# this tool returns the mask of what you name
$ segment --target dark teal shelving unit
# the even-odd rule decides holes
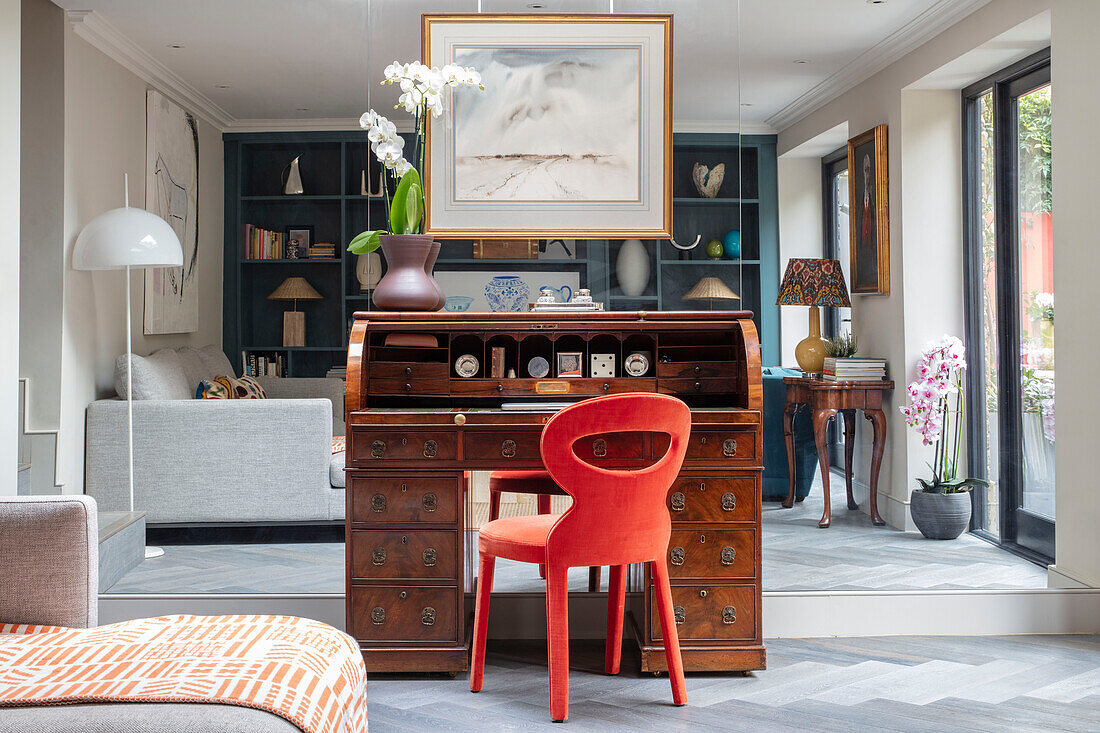
[[[371,309],[369,297],[361,292],[355,274],[356,260],[343,247],[358,232],[383,225],[384,202],[360,193],[360,173],[367,168],[369,180],[378,181],[378,171],[362,131],[329,132],[227,133],[223,136],[225,171],[223,350],[239,368],[243,351],[286,354],[288,376],[319,376],[345,361],[349,323],[354,311]],[[737,134],[677,134],[674,139],[674,230],[677,242],[691,242],[697,232],[703,236],[698,248],[684,254],[665,241],[650,241],[651,279],[643,296],[627,297],[619,289],[612,269],[621,241],[579,240],[575,260],[481,260],[472,257],[472,241],[445,240],[436,269],[501,270],[574,270],[596,298],[612,310],[703,309],[707,304],[682,300],[681,296],[701,277],[716,274],[743,297],[738,307],[753,310],[760,333],[763,363],[778,363],[778,309],[774,304],[778,282],[778,233],[775,136],[746,136],[741,139],[742,181],[737,183]],[[242,258],[244,225],[251,224],[280,231],[290,225],[313,225],[315,241],[334,242],[340,257],[326,260],[252,260]],[[325,300],[298,304],[307,313],[307,346],[294,348],[280,347],[284,303],[269,301],[265,297],[287,277],[301,275],[323,294]],[[691,165],[697,161],[709,166],[725,161],[727,173],[717,199],[698,198],[690,180]],[[703,251],[706,241],[740,225],[743,260],[707,260]],[[280,193],[280,172],[298,154],[306,195],[287,196]]]

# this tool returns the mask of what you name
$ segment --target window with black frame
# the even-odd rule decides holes
[[[990,481],[988,489],[976,490],[972,530],[1013,550],[1044,563],[1053,560],[1056,510],[1054,499],[1055,473],[1053,220],[1050,55],[1047,49],[963,90],[967,292],[967,334],[970,367],[968,377],[968,448],[971,473]]]

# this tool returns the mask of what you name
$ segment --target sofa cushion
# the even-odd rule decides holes
[[[333,488],[346,488],[345,459],[346,454],[343,450],[332,454],[330,465],[330,482]]]
[[[192,347],[181,347],[177,351],[187,382],[193,393],[203,380],[211,379],[217,375],[209,370],[200,350]]]
[[[146,357],[134,355],[132,359],[133,381],[133,399],[138,400],[185,400],[194,398],[195,386],[190,384],[184,370],[183,363],[178,353],[171,349],[162,349]],[[116,359],[115,378],[115,389],[120,398],[126,399],[127,389],[127,359],[124,353]]]
[[[203,378],[212,378],[217,375],[226,375],[232,377],[236,377],[236,372],[232,364],[223,351],[218,346],[211,344],[198,349],[198,355],[203,361],[206,367],[206,373]]]

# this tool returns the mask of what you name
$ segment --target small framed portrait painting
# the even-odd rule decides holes
[[[293,225],[287,227],[285,240],[286,244],[286,257],[289,259],[306,259],[309,255],[309,249],[312,244],[313,232],[313,226],[309,225]],[[292,247],[296,253],[296,256],[291,256]]]
[[[856,293],[889,295],[890,287],[887,134],[887,125],[882,124],[848,141],[847,150],[849,189],[849,211],[851,292]]]
[[[559,352],[557,356],[557,377],[582,377],[582,352]]]

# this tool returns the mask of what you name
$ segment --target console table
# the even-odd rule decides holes
[[[781,505],[785,508],[792,508],[795,497],[795,463],[793,429],[793,417],[804,407],[808,407],[811,414],[823,485],[824,511],[818,527],[829,528],[831,521],[831,505],[828,448],[826,440],[826,427],[829,420],[839,413],[843,416],[845,441],[845,469],[847,505],[851,511],[859,508],[853,497],[852,486],[852,471],[856,410],[861,410],[873,426],[873,443],[869,483],[869,509],[873,525],[885,525],[877,510],[877,490],[878,478],[886,437],[886,419],[882,410],[883,392],[894,389],[892,380],[835,382],[794,377],[788,377],[783,380],[786,387],[786,401],[783,417],[783,429],[787,452],[790,480],[788,497]]]
[[[667,499],[674,525],[668,554],[684,669],[702,671],[763,669],[760,569],[761,416],[762,388],[757,334],[749,312],[599,312],[579,314],[360,313],[355,314],[347,366],[347,451],[346,578],[347,630],[360,644],[369,671],[464,671],[468,666],[469,622],[476,561],[476,529],[469,528],[465,470],[541,469],[539,438],[554,409],[545,402],[568,402],[609,393],[658,392],[677,395],[692,407],[692,436],[683,468]],[[666,670],[661,634],[648,569],[632,566],[628,579],[628,622],[639,644],[642,671]],[[667,437],[644,433],[588,436],[574,445],[579,456],[607,466],[645,466],[667,450]],[[581,354],[580,377],[554,377],[558,353]],[[649,369],[635,377],[623,368],[625,357],[646,354]],[[591,355],[613,362],[609,376],[591,377]],[[469,354],[479,362],[472,373],[460,377],[455,362]],[[550,364],[550,375],[530,376],[527,367],[537,357]],[[490,375],[495,354],[499,373],[515,370],[515,379]]]

